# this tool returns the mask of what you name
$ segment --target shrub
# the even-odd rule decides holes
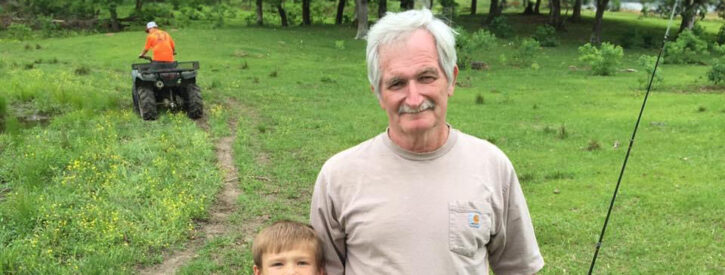
[[[724,58],[720,58],[713,64],[707,75],[709,80],[715,84],[718,84],[722,82],[725,82],[725,60],[722,59]]]
[[[32,37],[32,29],[28,26],[24,24],[20,23],[11,23],[8,27],[6,31],[6,32],[9,36],[10,37],[21,41],[26,40]]]
[[[588,43],[578,48],[580,61],[586,63],[591,66],[593,75],[613,75],[623,56],[623,49],[619,46],[604,42],[600,48],[595,47]]]
[[[612,11],[620,11],[621,9],[621,0],[612,0],[610,3],[609,10]]]
[[[666,63],[679,64],[701,63],[704,58],[708,55],[708,50],[707,42],[699,37],[689,30],[686,30],[680,33],[676,41],[668,43],[665,50],[665,59]]]
[[[549,25],[538,26],[535,32],[533,38],[539,42],[541,46],[546,47],[555,47],[559,45],[559,42],[556,37],[556,32],[555,28]]]
[[[720,28],[717,34],[716,39],[717,44],[721,45],[724,44],[725,44],[725,24],[723,24]]]
[[[458,34],[456,46],[458,53],[458,64],[459,68],[464,69],[473,61],[473,53],[482,49],[488,49],[495,45],[497,39],[493,34],[486,30],[480,29],[472,34],[461,28],[457,28],[456,31]]]
[[[642,68],[644,74],[639,80],[640,86],[642,89],[646,89],[651,77],[652,77],[652,73],[654,69],[657,57],[656,56],[642,55],[638,58],[638,63]],[[656,71],[652,84],[652,89],[657,89],[655,88],[660,87],[664,80],[661,73],[661,67]]]
[[[521,40],[515,52],[513,57],[517,64],[524,66],[529,66],[533,65],[533,58],[536,54],[536,52],[540,50],[541,47],[538,41],[532,38],[526,38]]]
[[[514,34],[513,29],[504,16],[499,16],[495,18],[489,23],[488,28],[491,32],[495,34],[496,37],[503,38],[508,38],[512,36]]]

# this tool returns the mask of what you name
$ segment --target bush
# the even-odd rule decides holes
[[[709,80],[715,84],[718,84],[725,81],[725,45],[718,45],[716,42],[713,46],[713,52],[719,56],[715,61],[711,68],[707,74]]]
[[[657,57],[656,56],[642,55],[638,58],[638,63],[642,68],[644,74],[639,80],[640,88],[646,89],[649,84],[650,78],[652,77],[652,73],[654,69]],[[654,79],[652,81],[652,89],[656,89],[662,85],[664,79],[661,73],[661,66],[655,73]]]
[[[8,27],[6,31],[10,38],[13,38],[21,41],[26,40],[32,37],[32,29],[28,26],[24,24],[20,23],[11,23]]]
[[[611,11],[620,11],[621,9],[621,0],[613,0],[610,2],[609,9]]]
[[[593,75],[613,75],[617,68],[616,68],[620,63],[623,56],[623,51],[622,47],[605,42],[598,48],[588,43],[578,48],[579,54],[579,60],[586,63],[591,66]]]
[[[555,47],[559,45],[559,41],[556,37],[556,32],[555,28],[549,25],[538,26],[535,32],[533,38],[539,42],[541,46],[546,47]]]
[[[495,34],[496,37],[501,38],[508,38],[512,36],[514,34],[513,29],[504,16],[499,16],[495,18],[494,18],[488,26],[488,28],[491,32]]]
[[[717,44],[720,45],[725,44],[725,24],[723,24],[720,28],[717,34],[716,39]]]
[[[702,63],[702,61],[708,54],[708,46],[706,41],[695,35],[694,31],[686,30],[680,33],[676,41],[668,43],[665,50],[665,59],[666,63],[681,64]]]
[[[514,54],[513,58],[518,65],[529,66],[533,65],[533,59],[537,52],[541,47],[538,41],[532,38],[528,38],[521,40]]]
[[[460,69],[465,69],[473,60],[473,53],[482,49],[488,49],[495,45],[497,40],[495,36],[488,31],[481,29],[472,34],[461,28],[457,28],[456,31],[458,35],[456,42],[456,46],[458,54],[458,65]]]

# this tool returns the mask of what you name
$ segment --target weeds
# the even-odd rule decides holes
[[[586,148],[584,148],[588,151],[592,151],[599,150],[601,147],[598,141],[596,140],[590,140]]]
[[[75,69],[74,72],[77,75],[82,76],[90,74],[91,70],[87,65],[81,65]]]
[[[484,97],[480,94],[479,93],[476,97],[475,102],[475,104],[481,105],[484,104]]]

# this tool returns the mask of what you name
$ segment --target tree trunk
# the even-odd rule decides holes
[[[487,18],[486,19],[486,23],[491,23],[494,18],[499,16],[501,13],[499,2],[498,0],[491,0],[490,3],[489,13]]]
[[[682,10],[681,14],[680,14],[682,18],[679,30],[681,32],[686,29],[691,29],[693,28],[696,17],[697,6],[694,0],[685,0],[682,4]]]
[[[540,10],[541,0],[536,0],[536,3],[534,9],[534,14],[540,14]]]
[[[277,5],[277,9],[280,16],[281,23],[282,27],[287,27],[288,25],[287,17],[286,12],[283,7],[282,4],[281,0]]]
[[[528,1],[527,0],[525,9],[523,13],[525,15],[533,15],[534,13],[533,7],[533,3],[530,1]]]
[[[368,25],[368,0],[356,0],[356,7],[357,29],[357,33],[355,39],[364,39],[367,37]]]
[[[404,11],[404,10],[408,10],[413,9],[415,4],[414,0],[401,0],[400,5],[400,9]]]
[[[142,0],[136,0],[135,5],[135,11],[138,13],[140,13],[142,9],[143,4]]]
[[[117,9],[116,11],[117,5],[113,3],[109,5],[110,20],[111,26],[111,30],[114,32],[118,32],[121,30],[117,14]]]
[[[302,9],[303,25],[311,25],[310,10],[310,1],[312,0],[302,0]]]
[[[339,0],[338,3],[337,8],[337,12],[335,24],[338,25],[342,24],[343,17],[344,13],[344,9],[346,2],[346,0]]]
[[[557,29],[561,28],[561,0],[550,0],[550,13],[549,24],[555,28]]]
[[[603,13],[607,7],[609,0],[597,0],[596,5],[596,10],[595,21],[594,21],[592,34],[590,39],[590,43],[594,45],[601,45],[601,33]]]
[[[571,18],[572,23],[573,22],[577,22],[581,21],[581,12],[582,0],[575,0],[575,1]]]
[[[380,18],[384,17],[387,11],[387,0],[379,0],[378,11],[378,18]]]
[[[477,0],[471,0],[471,12],[470,14],[472,15],[476,15],[477,11]]]
[[[263,24],[263,0],[256,0],[256,21],[257,25],[262,26]]]

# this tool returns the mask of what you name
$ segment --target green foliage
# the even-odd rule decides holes
[[[622,47],[605,42],[598,48],[588,43],[578,48],[579,56],[579,61],[586,63],[592,68],[592,73],[596,75],[613,75],[616,71],[620,63],[623,56],[623,51]]]
[[[638,48],[654,48],[658,46],[654,36],[649,33],[643,33],[640,29],[636,28],[629,28],[620,35],[619,40],[620,45],[625,49]]]
[[[497,39],[493,34],[486,30],[480,29],[473,33],[471,33],[462,28],[456,28],[456,32],[458,33],[456,40],[456,44],[458,59],[458,65],[460,69],[466,69],[474,59],[473,57],[476,52],[489,49],[496,45]]]
[[[518,45],[516,49],[513,54],[514,61],[517,65],[524,66],[532,66],[532,68],[538,69],[538,64],[535,66],[532,65],[536,64],[533,60],[537,53],[540,51],[541,47],[538,41],[532,38],[526,38],[519,41]]]
[[[637,62],[642,69],[643,74],[641,76],[638,80],[640,84],[640,89],[646,89],[649,84],[650,79],[654,70],[657,57],[656,56],[642,55],[638,58]],[[661,86],[664,80],[662,73],[662,68],[663,67],[659,66],[652,81],[652,89],[655,89]]]
[[[718,34],[717,32],[716,40],[717,44],[721,45],[725,44],[725,24],[723,24],[719,29]]]
[[[7,103],[5,99],[1,94],[0,96],[0,132],[2,132],[4,130],[5,126],[5,119],[7,112]]]
[[[621,0],[611,0],[611,2],[609,4],[609,10],[612,11],[620,11],[621,9]]]
[[[680,33],[676,41],[667,43],[665,51],[665,62],[673,64],[683,64],[702,63],[705,58],[709,55],[707,42],[702,38],[697,36],[693,31],[685,30]]]
[[[33,35],[32,30],[30,27],[24,24],[20,23],[11,23],[5,32],[8,37],[23,41],[32,38]]]
[[[131,16],[142,22],[154,21],[161,25],[166,25],[171,23],[171,21],[174,17],[173,9],[173,5],[166,3],[150,2],[146,2],[142,7],[141,12],[133,10]]]
[[[716,61],[708,72],[707,74],[708,78],[712,83],[716,84],[725,83],[725,60],[722,59],[724,58],[720,58],[716,60]]]
[[[505,16],[498,16],[491,21],[487,27],[496,37],[501,38],[509,38],[514,36],[514,32],[512,26],[508,22]]]
[[[533,36],[533,38],[539,42],[541,46],[546,47],[555,47],[559,45],[559,42],[556,36],[556,32],[555,28],[548,24],[546,25],[538,26]]]

